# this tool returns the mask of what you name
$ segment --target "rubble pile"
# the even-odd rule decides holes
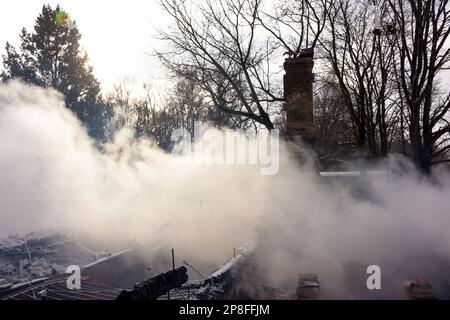
[[[297,299],[300,300],[314,300],[319,298],[320,290],[320,286],[317,274],[303,274],[305,273],[299,275],[299,281],[296,293],[297,293]]]
[[[415,280],[410,283],[408,290],[411,299],[416,300],[432,300],[436,299],[433,292],[433,287],[422,277],[418,276]]]
[[[270,286],[258,277],[258,267],[254,257],[254,251],[252,247],[247,247],[241,251],[241,253],[231,260],[211,276],[214,280],[208,285],[209,278],[202,287],[197,292],[198,299],[220,299],[243,300],[291,300],[295,299],[295,292],[284,288]]]
[[[193,299],[203,300],[226,299],[228,298],[234,283],[246,259],[246,255],[240,254],[231,259],[206,279],[189,281],[181,288],[188,289],[193,293]]]
[[[65,272],[68,266],[74,264],[83,265],[97,260],[99,256],[75,240],[55,231],[42,231],[40,232],[34,232],[21,236],[14,234],[8,236],[0,239],[0,290],[4,290],[14,285],[61,274]]]

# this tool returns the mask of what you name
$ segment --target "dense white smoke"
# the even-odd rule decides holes
[[[18,82],[0,85],[0,231],[22,232],[53,228],[94,234],[99,238],[122,243],[133,240],[149,248],[162,243],[175,248],[181,258],[217,264],[226,260],[235,248],[257,238],[256,258],[259,278],[277,285],[288,283],[294,286],[299,272],[316,272],[324,282],[330,297],[347,294],[340,289],[345,281],[345,268],[349,263],[356,262],[366,266],[372,264],[390,267],[390,261],[403,261],[406,269],[416,265],[411,273],[427,271],[427,254],[447,262],[450,255],[450,214],[448,205],[450,196],[450,180],[442,174],[433,184],[413,176],[394,174],[360,179],[357,183],[327,183],[308,166],[301,167],[286,151],[282,151],[280,173],[274,176],[261,176],[258,166],[230,165],[192,165],[159,150],[146,140],[135,141],[126,130],[117,134],[114,141],[104,146],[101,151],[95,147],[76,118],[64,105],[62,97],[53,91],[28,86]],[[395,169],[400,161],[390,159],[383,169]],[[367,194],[355,196],[351,191],[364,189]]]
[[[317,273],[323,282],[322,292],[325,297],[358,297],[359,292],[351,293],[352,285],[366,290],[366,280],[370,275],[365,273],[368,266],[377,265],[381,267],[383,277],[382,290],[378,296],[374,292],[374,297],[393,298],[405,298],[402,282],[415,279],[418,275],[424,276],[438,289],[439,293],[449,297],[450,265],[450,212],[448,204],[450,197],[450,180],[443,176],[435,186],[411,176],[401,176],[394,173],[389,175],[356,179],[358,185],[341,184],[323,185],[322,178],[300,174],[296,180],[288,178],[277,182],[277,187],[271,190],[271,195],[274,201],[269,210],[273,213],[265,216],[261,225],[263,236],[258,243],[257,257],[260,276],[275,284],[292,284],[300,273]],[[370,293],[365,290],[363,297],[370,297]]]
[[[27,86],[17,81],[0,87],[0,172],[0,227],[2,231],[21,232],[53,228],[96,233],[99,238],[118,239],[124,242],[134,240],[150,246],[163,242],[176,248],[179,254],[187,257],[194,252],[222,261],[233,254],[233,248],[251,239],[256,219],[260,212],[265,182],[258,182],[252,177],[260,175],[257,167],[207,166],[193,165],[164,153],[151,145],[147,140],[134,141],[127,130],[118,133],[114,142],[105,145],[101,152],[95,147],[74,115],[64,106],[62,97],[53,91]]]

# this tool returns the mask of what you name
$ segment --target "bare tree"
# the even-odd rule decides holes
[[[389,26],[377,28],[370,23],[374,14],[366,4],[350,0],[344,0],[337,2],[333,2],[327,12],[328,20],[325,31],[326,36],[319,39],[321,56],[326,60],[325,68],[330,68],[330,72],[335,75],[338,84],[353,126],[354,139],[357,146],[368,149],[370,157],[387,156],[391,139],[395,135],[399,114],[398,109],[395,73],[393,71],[396,60],[396,54],[389,42],[388,36],[390,32]],[[381,16],[386,15],[387,5],[380,7]]]
[[[328,13],[335,1],[333,0],[285,0],[278,3],[273,10],[267,11],[263,11],[258,14],[258,19],[261,24],[276,40],[279,45],[284,49],[286,54],[294,58],[299,56],[303,49],[314,49],[318,43],[320,37],[325,28]]]
[[[335,76],[331,75],[329,77],[321,80],[314,94],[314,114],[317,139],[315,146],[322,167],[339,166],[343,164],[343,159],[348,159],[357,151],[352,143],[353,133],[352,123],[346,105],[345,100],[340,91],[339,85]]]
[[[178,81],[168,93],[166,97],[167,101],[167,108],[175,120],[178,128],[184,128],[188,130],[193,137],[195,122],[200,121],[207,124],[207,125],[219,128],[223,127],[227,127],[231,128],[236,127],[242,128],[244,126],[241,122],[237,123],[234,120],[230,115],[219,111],[210,100],[206,92],[195,82],[191,80],[183,79]]]
[[[118,131],[125,128],[132,131],[136,138],[146,138],[151,140],[164,150],[169,151],[172,146],[171,136],[173,131],[178,128],[177,115],[173,113],[166,102],[166,97],[163,98],[158,95],[165,94],[156,90],[148,84],[144,85],[144,94],[141,96],[135,96],[131,88],[130,84],[125,81],[115,85],[111,91],[105,96],[105,104],[114,112],[108,125],[109,131],[109,135],[112,136]]]
[[[206,91],[217,108],[238,117],[251,120],[262,125],[271,130],[274,126],[270,118],[270,102],[282,101],[281,94],[276,95],[270,86],[270,72],[267,62],[276,48],[269,40],[258,42],[258,11],[260,10],[261,0],[228,0],[224,1],[208,0],[200,2],[177,0],[163,0],[162,5],[165,10],[172,18],[175,29],[168,31],[160,31],[160,37],[170,45],[172,51],[157,53],[163,62],[175,75],[195,81]]]
[[[172,18],[174,28],[168,31],[160,30],[160,38],[168,43],[171,50],[156,53],[164,64],[177,76],[195,81],[207,92],[214,105],[221,111],[231,114],[245,123],[249,121],[262,125],[270,130],[274,128],[274,121],[279,123],[279,111],[282,107],[283,97],[279,72],[283,50],[292,56],[298,55],[303,48],[315,46],[317,39],[324,27],[324,12],[329,6],[321,7],[332,0],[308,1],[299,1],[291,0],[279,2],[275,7],[263,6],[263,0],[208,0],[204,1],[186,0],[162,0],[162,6]]]
[[[450,148],[449,140],[450,126],[448,119],[448,113],[450,106],[450,94],[448,90],[437,95],[437,79],[442,70],[449,67],[450,53],[449,43],[450,27],[450,4],[448,0],[388,0],[394,22],[398,31],[392,43],[398,50],[400,57],[400,64],[398,72],[399,86],[407,108],[409,119],[409,137],[412,149],[414,161],[419,169],[426,174],[430,174],[432,165],[442,161],[442,157]]]
[[[122,128],[136,121],[136,114],[133,105],[134,101],[132,97],[132,90],[130,84],[125,81],[115,84],[112,89],[104,96],[105,104],[111,109],[113,114],[109,122],[108,126],[108,130],[110,135]]]
[[[214,127],[220,127],[224,126],[232,128],[235,124],[228,115],[217,114],[217,110],[205,96],[205,92],[195,83],[189,80],[179,80],[172,88],[165,90],[145,84],[143,94],[139,96],[134,95],[129,83],[123,82],[115,85],[112,91],[106,95],[105,104],[114,112],[109,124],[110,136],[122,128],[132,130],[136,138],[146,138],[151,140],[164,150],[170,151],[173,145],[172,134],[175,129],[184,128],[194,135],[195,122],[200,121]]]

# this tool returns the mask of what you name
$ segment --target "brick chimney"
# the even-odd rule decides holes
[[[313,75],[312,71],[314,65],[312,49],[306,49],[297,57],[291,57],[286,59],[284,65],[285,72],[284,79],[284,88],[285,108],[287,120],[286,137],[289,140],[294,140],[301,137],[306,144],[313,145],[315,141],[315,133],[313,119]]]

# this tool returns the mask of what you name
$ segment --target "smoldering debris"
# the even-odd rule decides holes
[[[83,265],[95,261],[99,256],[77,241],[66,236],[60,232],[52,231],[42,232],[33,232],[23,236],[15,235],[0,239],[0,278],[3,283],[4,287],[14,284],[57,275],[65,273],[68,265],[75,264]]]
[[[280,146],[280,172],[273,176],[260,176],[259,168],[249,165],[193,165],[155,148],[150,141],[135,138],[126,127],[100,148],[95,146],[77,120],[64,105],[62,97],[53,91],[29,86],[14,81],[0,86],[0,168],[2,175],[0,182],[0,231],[25,233],[38,229],[54,229],[93,235],[112,245],[123,247],[131,241],[145,248],[176,248],[178,262],[186,259],[204,274],[209,274],[232,255],[233,249],[252,240],[256,241],[253,273],[261,285],[295,293],[300,273],[313,273],[319,275],[321,298],[357,298],[366,296],[367,265],[380,265],[383,279],[381,293],[370,292],[369,297],[402,297],[397,291],[402,282],[422,275],[439,295],[444,296],[448,290],[449,276],[450,244],[448,200],[450,195],[450,180],[447,172],[440,171],[432,181],[420,178],[402,160],[392,157],[380,169],[390,174],[360,177],[343,182],[324,181],[307,162],[301,167],[284,145]]]

